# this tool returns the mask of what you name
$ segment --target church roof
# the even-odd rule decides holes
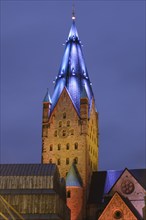
[[[72,165],[67,175],[66,180],[66,186],[75,186],[82,187],[82,183],[81,178],[75,164],[72,164]]]
[[[91,182],[89,195],[88,202],[89,204],[96,203],[100,204],[102,201],[104,195],[108,193],[113,186],[122,174],[123,173],[123,169],[122,171],[110,170],[106,170],[108,171],[101,171],[93,172]],[[146,169],[133,169],[128,171],[134,176],[144,189],[146,189],[146,177],[145,179],[146,173]]]
[[[53,110],[55,106],[64,87],[66,87],[68,90],[76,108],[79,114],[80,112],[80,100],[82,91],[84,87],[85,87],[87,95],[89,99],[89,104],[91,104],[91,101],[93,97],[93,93],[90,80],[89,78],[87,69],[85,63],[82,51],[82,47],[77,30],[75,23],[75,19],[74,21],[73,19],[71,28],[65,45],[65,49],[62,61],[60,67],[58,75],[56,78],[54,92],[52,98],[52,110]]]
[[[0,176],[36,176],[34,175],[41,176],[53,176],[57,169],[58,169],[56,165],[54,164],[0,164]]]

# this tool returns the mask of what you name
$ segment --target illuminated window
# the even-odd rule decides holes
[[[74,145],[74,147],[77,151],[78,147],[78,145],[77,141]]]
[[[68,142],[66,145],[66,149],[69,150],[70,146]]]
[[[62,132],[62,136],[66,136],[66,130],[63,130]]]
[[[57,160],[57,161],[58,166],[59,165],[61,164],[60,159]]]
[[[66,113],[64,111],[63,115],[63,119],[66,119]]]
[[[70,121],[67,121],[67,127],[70,127]]]
[[[54,150],[53,149],[53,145],[51,143],[50,147],[50,151]]]
[[[57,137],[57,131],[55,131],[54,134],[55,137]]]
[[[69,158],[66,158],[66,163],[68,166],[69,162]]]
[[[78,164],[78,158],[76,156],[74,159],[74,164]]]
[[[52,164],[52,159],[50,159],[49,162],[50,163]]]
[[[62,127],[62,121],[59,121],[59,127]]]
[[[71,190],[67,191],[67,198],[70,198],[71,196],[71,192],[69,191]]]
[[[61,144],[58,144],[58,150],[61,150]]]

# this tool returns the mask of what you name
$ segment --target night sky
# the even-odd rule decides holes
[[[83,44],[83,52],[90,79],[93,85],[93,89],[96,101],[96,106],[99,113],[99,166],[100,170],[110,169],[139,168],[143,168],[146,166],[145,155],[145,53],[145,1],[75,1],[76,24],[80,38]],[[40,163],[41,159],[42,101],[48,87],[51,94],[53,93],[53,81],[57,75],[64,51],[63,44],[67,38],[72,23],[71,19],[72,5],[72,1],[1,1],[1,152],[1,163]]]

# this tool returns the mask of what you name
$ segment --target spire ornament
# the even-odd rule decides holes
[[[75,6],[73,1],[72,10],[72,20],[73,20],[77,19],[75,17]]]

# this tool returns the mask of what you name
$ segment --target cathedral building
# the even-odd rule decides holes
[[[43,101],[42,136],[42,147],[41,164],[22,164],[8,165],[4,164],[0,166],[0,219],[11,219],[8,206],[13,210],[12,216],[17,219],[16,215],[22,216],[22,219],[47,220],[51,219],[56,220],[114,220],[118,219],[123,220],[146,220],[146,206],[145,202],[146,198],[146,169],[138,169],[130,170],[126,168],[122,171],[98,171],[98,143],[99,139],[98,116],[96,109],[94,94],[82,51],[82,44],[79,37],[75,22],[75,17],[73,12],[71,28],[65,44],[65,49],[63,57],[55,83],[53,95],[51,97],[48,89]]]

